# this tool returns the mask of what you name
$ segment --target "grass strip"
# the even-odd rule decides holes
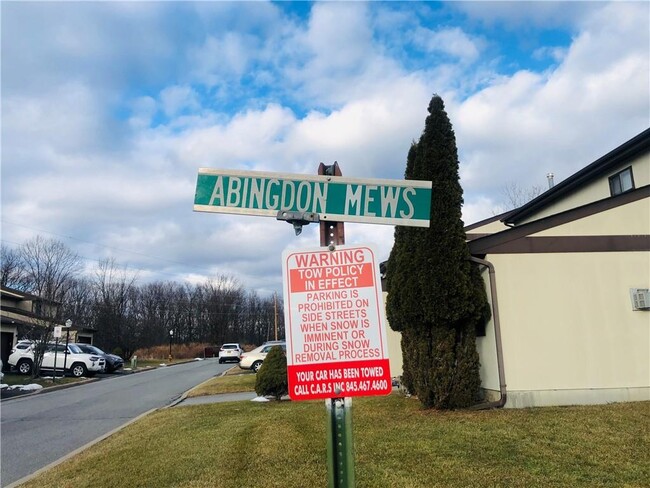
[[[188,393],[188,397],[193,397],[226,393],[232,393],[254,391],[255,387],[256,375],[253,373],[228,375],[216,377],[195,388]]]

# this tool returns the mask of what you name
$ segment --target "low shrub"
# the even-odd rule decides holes
[[[271,348],[257,374],[255,388],[256,393],[261,396],[273,396],[276,400],[280,400],[282,396],[288,393],[287,363],[285,354],[281,347],[276,346]]]

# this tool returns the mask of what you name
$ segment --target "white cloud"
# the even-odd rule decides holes
[[[255,53],[257,46],[253,39],[249,37],[248,42],[244,36],[228,32],[220,38],[209,36],[201,47],[190,53],[190,58],[194,66],[192,75],[207,85],[218,85],[232,79],[237,79],[241,77]]]
[[[432,26],[414,14],[429,6],[405,4],[393,11],[378,3],[314,3],[308,22],[285,15],[277,4],[214,2],[179,4],[142,2],[99,4],[89,2],[66,8],[3,5],[2,220],[29,223],[30,229],[3,222],[3,240],[20,241],[41,229],[98,243],[81,248],[91,257],[114,255],[140,272],[141,279],[196,279],[229,273],[258,290],[280,289],[280,254],[285,247],[317,247],[317,226],[310,225],[296,238],[290,225],[270,219],[191,212],[197,170],[200,166],[315,174],[319,162],[339,162],[345,176],[402,179],[408,147],[423,129],[429,99],[434,92],[442,95],[457,137],[465,196],[464,219],[467,224],[492,215],[504,182],[546,186],[545,173],[554,171],[557,182],[649,126],[648,5],[643,3],[518,5],[450,3],[445,8],[462,9],[480,22],[500,22],[511,30],[528,23],[570,25],[575,37],[570,46],[546,46],[535,55],[553,55],[558,65],[545,71],[499,72],[499,62],[481,57],[488,40],[464,26]],[[389,256],[394,230],[393,226],[346,224],[347,243],[376,242],[383,260]],[[420,46],[450,55],[444,64],[418,62],[414,68],[408,64],[410,33],[415,33]]]
[[[359,177],[385,177],[402,178],[405,166],[405,156],[413,138],[419,137],[426,112],[426,103],[430,95],[422,84],[416,80],[404,79],[392,85],[394,96],[388,97],[379,93],[347,104],[341,109],[326,115],[315,111],[299,122],[291,133],[290,142],[296,145],[300,144],[304,151],[308,151],[312,159],[330,164],[336,160],[341,164],[344,175]]]
[[[480,54],[479,42],[473,39],[465,33],[462,29],[456,27],[454,28],[448,28],[435,31],[424,28],[418,28],[414,35],[414,43],[418,46],[430,52],[441,52],[457,58],[464,64],[468,64],[477,60]]]
[[[2,27],[3,95],[13,96],[14,92],[34,96],[48,92],[50,87],[74,81],[102,90],[122,89],[135,79],[150,82],[161,76],[171,76],[184,70],[182,64],[169,62],[175,52],[179,34],[178,29],[167,28],[165,18],[174,8],[170,2],[133,2],[130,6],[123,2],[9,2],[2,5]]]
[[[130,107],[131,115],[129,119],[129,123],[133,131],[146,130],[151,125],[153,117],[154,117],[157,111],[157,104],[155,98],[148,96],[144,96],[136,99],[131,102]]]
[[[293,59],[288,59],[283,71],[284,80],[294,89],[292,96],[316,109],[339,109],[349,102],[376,92],[386,93],[386,89],[399,79],[408,76],[396,61],[384,55],[382,48],[374,42],[368,4],[355,2],[349,3],[324,2],[315,4],[306,28],[293,34],[290,40],[294,47],[290,52],[294,55]]]
[[[452,108],[452,118],[457,134],[463,162],[461,174],[466,193],[477,197],[492,193],[506,181],[515,181],[525,185],[545,185],[545,173],[554,172],[560,181],[647,127],[650,110],[649,75],[647,4],[610,4],[584,21],[584,29],[575,39],[561,65],[553,71],[545,73],[519,72],[477,93]]]
[[[449,7],[462,11],[472,18],[490,24],[498,24],[508,29],[515,29],[532,25],[548,27],[555,27],[559,26],[572,27],[592,10],[600,8],[603,2],[567,1],[537,1],[515,2],[475,1],[471,2],[450,2]]]
[[[263,110],[251,110],[238,114],[232,119],[223,123],[212,124],[194,129],[190,127],[180,135],[171,137],[177,158],[190,167],[208,166],[238,168],[256,166],[261,168],[273,161],[278,161],[279,154],[277,148],[282,145],[286,132],[296,122],[291,110],[275,105],[270,105]]]
[[[465,225],[467,225],[478,222],[486,218],[491,217],[504,210],[500,207],[501,203],[498,198],[488,197],[480,197],[474,199],[470,202],[463,205],[462,212],[462,218]]]
[[[78,156],[83,155],[89,156],[98,151],[112,152],[125,131],[110,117],[102,98],[105,94],[81,83],[75,81],[54,86],[51,90],[38,96],[10,96],[3,98],[3,138],[10,143],[3,147],[3,166],[30,175],[33,170],[37,169],[42,173],[74,167],[79,163]]]
[[[563,61],[565,59],[567,51],[564,47],[545,46],[534,50],[532,54],[532,58],[538,60],[543,60],[549,58],[553,60],[558,63]]]
[[[167,116],[175,116],[182,112],[193,110],[200,110],[200,104],[196,93],[190,86],[184,85],[186,86],[171,86],[163,89],[160,95],[163,110]]]
[[[329,3],[316,3],[312,10],[308,30],[305,34],[305,41],[312,54],[307,64],[309,70],[315,76],[337,77],[342,74],[347,77],[366,65],[374,50],[372,42],[372,33],[369,28],[367,5],[362,3],[333,4]]]

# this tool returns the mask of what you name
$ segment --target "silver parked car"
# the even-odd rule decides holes
[[[279,346],[286,352],[286,343],[283,341],[270,341],[249,352],[243,353],[240,358],[239,367],[242,369],[248,369],[253,371],[256,373],[262,365],[265,358],[272,347]]]

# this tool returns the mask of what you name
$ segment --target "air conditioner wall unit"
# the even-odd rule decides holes
[[[630,294],[632,302],[633,310],[643,310],[650,311],[650,289],[646,288],[630,288]]]

